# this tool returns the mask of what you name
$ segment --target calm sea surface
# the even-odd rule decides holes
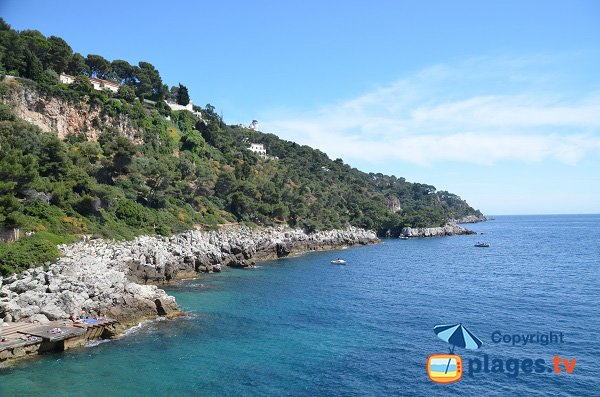
[[[485,235],[409,240],[385,240],[383,244],[337,251],[315,253],[262,264],[255,270],[228,270],[220,274],[208,275],[168,288],[190,317],[145,324],[118,340],[18,364],[15,368],[0,372],[0,396],[245,396],[382,396],[395,395],[418,396],[568,396],[600,396],[600,216],[505,216],[470,227]],[[429,354],[448,352],[448,345],[433,334],[434,324],[462,323],[484,342],[478,351],[456,349],[467,372],[469,359],[545,359],[549,366],[554,355],[577,360],[573,374],[533,373],[509,377],[506,373],[465,373],[461,381],[451,385],[435,384],[428,379],[425,363]],[[492,343],[491,334],[497,330],[504,334],[563,332],[565,344],[515,346]],[[339,256],[347,260],[348,266],[335,266],[328,263]],[[472,245],[479,240],[490,242],[491,248],[476,248]]]

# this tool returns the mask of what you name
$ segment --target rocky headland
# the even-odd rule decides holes
[[[307,233],[302,230],[285,227],[276,227],[252,229],[244,226],[237,226],[209,232],[189,231],[171,237],[141,236],[131,241],[117,242],[95,240],[60,246],[63,255],[53,264],[35,268],[4,278],[0,277],[0,323],[21,322],[45,322],[70,318],[71,314],[84,310],[92,315],[112,318],[120,321],[119,332],[141,321],[162,316],[175,316],[179,314],[179,308],[174,298],[156,285],[187,277],[192,277],[201,272],[219,272],[223,266],[238,267],[252,267],[258,261],[284,257],[299,252],[328,249],[359,244],[370,244],[378,241],[374,232],[355,228]]]
[[[475,232],[454,223],[449,223],[441,227],[422,228],[418,228],[404,227],[401,233],[401,237],[417,238],[418,237],[437,237],[442,236],[465,235],[476,234]]]
[[[461,224],[474,223],[484,222],[488,220],[489,219],[482,215],[467,215],[467,216],[457,219],[451,219],[450,218],[449,223],[457,224]]]

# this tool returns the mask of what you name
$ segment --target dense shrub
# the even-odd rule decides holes
[[[62,237],[49,233],[41,232],[28,237],[23,238],[15,243],[0,243],[0,271],[4,276],[31,267],[40,266],[48,262],[52,262],[61,255],[57,248],[57,244],[60,244],[72,241],[72,239]]]

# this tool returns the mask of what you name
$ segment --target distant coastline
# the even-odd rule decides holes
[[[461,235],[466,235],[477,234],[474,231],[459,225],[464,224],[469,224],[483,222],[489,220],[484,216],[471,215],[458,219],[450,219],[444,226],[436,227],[424,227],[420,228],[408,227],[403,228],[400,235],[401,238],[412,238],[435,237]]]

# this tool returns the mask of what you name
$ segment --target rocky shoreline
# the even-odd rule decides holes
[[[461,224],[474,223],[484,222],[488,220],[488,218],[482,215],[481,216],[475,215],[470,215],[457,219],[451,219],[450,218],[449,223],[457,224]]]
[[[416,238],[423,237],[437,237],[442,236],[465,235],[469,235],[477,233],[454,223],[449,223],[441,227],[423,228],[419,228],[403,227],[400,237]]]
[[[178,316],[180,312],[174,297],[170,296],[156,285],[183,278],[192,277],[202,272],[219,272],[223,266],[238,267],[252,267],[258,261],[280,258],[299,252],[330,249],[359,244],[364,245],[379,242],[374,232],[351,227],[343,230],[324,231],[308,234],[301,230],[284,227],[276,227],[252,229],[244,226],[237,226],[209,232],[189,231],[168,238],[157,236],[141,236],[131,241],[119,242],[96,240],[60,246],[63,256],[55,263],[48,266],[35,268],[4,278],[0,277],[0,333],[2,325],[17,321],[39,323],[70,318],[71,314],[84,310],[91,315],[111,318],[119,321],[118,333],[144,320],[165,316]]]

